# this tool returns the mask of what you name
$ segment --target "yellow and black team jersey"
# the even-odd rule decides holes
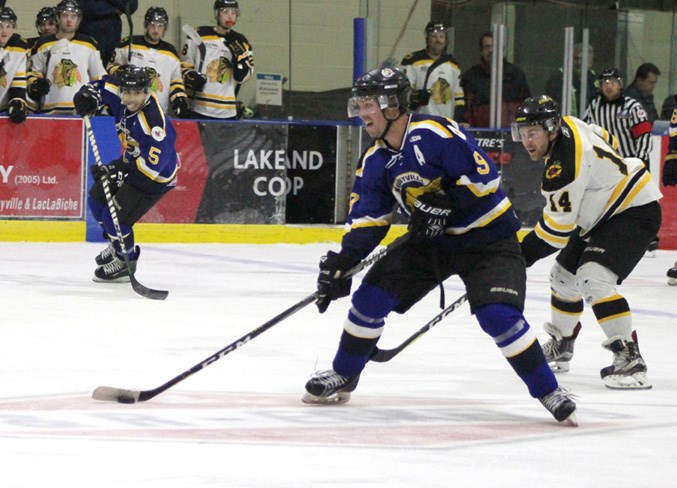
[[[26,81],[26,66],[27,46],[22,37],[17,34],[13,34],[8,40],[6,45],[0,51],[0,111],[5,111],[10,100],[16,98],[25,99]]]
[[[74,114],[73,97],[82,85],[102,78],[106,74],[95,39],[82,34],[76,34],[73,39],[60,41],[55,34],[39,38],[31,52],[28,79],[28,86],[37,78],[47,78],[52,84],[49,92],[42,101],[32,101],[29,105],[34,110],[41,104],[41,112],[55,114]]]
[[[236,101],[237,85],[246,82],[251,76],[252,70],[246,66],[241,66],[238,72],[235,66],[237,61],[233,59],[233,50],[227,46],[237,45],[237,49],[247,53],[251,53],[252,47],[245,36],[232,30],[223,35],[217,33],[212,26],[201,26],[196,30],[202,42],[202,47],[188,37],[183,48],[181,60],[183,73],[192,70],[198,71],[206,77],[207,81],[202,91],[195,93],[191,110],[199,114],[214,118],[231,118],[236,116]]]
[[[535,235],[552,247],[559,249],[565,247],[570,235],[579,227],[581,237],[586,238],[601,224],[629,208],[640,206],[659,200],[662,196],[644,163],[639,158],[622,158],[614,148],[618,146],[616,139],[601,127],[583,122],[576,117],[563,117],[561,132],[552,149],[551,157],[546,158],[542,181],[542,193],[546,200],[543,216],[534,228]]]
[[[669,127],[669,142],[668,153],[666,156],[666,160],[677,160],[677,107],[673,111]]]
[[[107,68],[109,74],[113,74],[120,65],[132,64],[150,69],[153,74],[151,85],[151,91],[157,98],[163,110],[168,111],[170,104],[170,100],[186,96],[183,81],[179,56],[175,47],[162,39],[157,45],[149,44],[143,35],[139,35],[132,38],[131,54],[132,60],[129,59],[129,37],[125,38],[117,48],[113,59]]]
[[[435,115],[450,118],[464,117],[465,105],[464,93],[460,83],[461,73],[459,66],[451,55],[443,55],[437,60],[432,59],[426,50],[420,50],[405,56],[401,63],[402,68],[409,80],[413,90],[427,89],[431,94],[428,105],[421,106],[416,113]]]

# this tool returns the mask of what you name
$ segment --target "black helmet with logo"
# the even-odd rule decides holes
[[[559,105],[550,97],[546,95],[541,95],[543,96],[527,98],[518,109],[515,116],[515,121],[511,125],[512,137],[514,141],[520,141],[519,128],[529,126],[537,125],[541,126],[549,132],[556,130],[559,125],[561,114]]]

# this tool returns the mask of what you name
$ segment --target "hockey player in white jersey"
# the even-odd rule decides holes
[[[76,32],[82,17],[82,10],[77,0],[63,0],[56,6],[58,27],[57,33],[40,38],[32,49],[28,77],[27,93],[34,102],[34,111],[57,115],[74,113],[73,97],[80,87],[87,83],[101,79],[105,72],[95,39]]]
[[[35,26],[39,36],[26,39],[29,50],[35,45],[40,37],[56,34],[57,30],[57,16],[55,7],[42,7],[36,16]]]
[[[236,0],[216,0],[214,4],[215,26],[203,26],[196,29],[198,39],[187,38],[182,54],[182,67],[185,88],[193,94],[192,109],[201,118],[226,119],[238,119],[238,108],[237,95],[240,85],[249,80],[253,72],[254,60],[251,45],[245,36],[232,29],[240,14],[239,5]]]
[[[144,18],[145,34],[132,37],[130,46],[130,37],[125,38],[116,49],[114,58],[107,68],[109,74],[113,75],[120,66],[132,64],[136,66],[144,67],[152,74],[151,91],[157,98],[164,111],[168,112],[170,108],[176,117],[185,118],[190,117],[189,103],[185,92],[181,70],[181,65],[178,52],[173,45],[163,40],[169,23],[169,17],[165,9],[161,7],[150,7],[146,12]]]
[[[28,111],[25,98],[26,88],[26,60],[27,46],[24,40],[14,32],[17,20],[17,16],[11,8],[5,7],[0,9],[0,112],[8,114],[11,121],[17,123],[23,122],[26,118]]]
[[[647,377],[647,366],[640,353],[629,304],[616,287],[626,279],[643,256],[648,244],[658,232],[661,222],[660,193],[643,162],[636,158],[621,158],[614,148],[613,136],[599,126],[589,125],[574,117],[561,117],[558,105],[548,96],[527,99],[519,109],[512,127],[513,140],[522,142],[532,161],[545,161],[542,182],[542,192],[546,200],[542,218],[521,243],[528,267],[539,259],[559,251],[550,275],[552,321],[545,324],[545,330],[551,337],[543,348],[549,363],[555,372],[567,372],[573,355],[574,343],[581,327],[579,320],[587,301],[607,339],[601,345],[613,353],[613,364],[600,370],[605,386],[614,389],[647,389],[652,387]]]

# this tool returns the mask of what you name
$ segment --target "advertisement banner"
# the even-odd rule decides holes
[[[15,124],[3,117],[0,121],[0,218],[79,219],[83,218],[83,198],[84,194],[83,173],[83,131],[81,119],[65,119],[59,121],[57,131],[55,122],[47,118],[31,118],[20,124]]]

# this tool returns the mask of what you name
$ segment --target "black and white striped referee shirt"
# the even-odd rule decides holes
[[[620,153],[622,157],[636,157],[648,164],[652,144],[651,139],[652,124],[648,119],[645,111],[640,103],[634,99],[623,95],[613,102],[608,102],[603,95],[599,94],[587,107],[583,120],[588,123],[593,123],[602,127],[618,139]]]

